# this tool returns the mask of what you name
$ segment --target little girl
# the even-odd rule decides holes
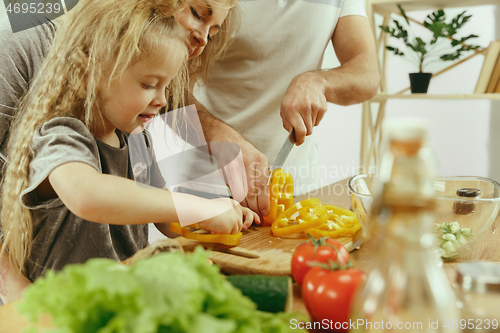
[[[19,120],[15,124],[8,150],[10,161],[6,171],[2,197],[2,231],[4,235],[3,250],[8,249],[11,266],[20,270],[32,282],[48,269],[60,269],[68,263],[82,263],[93,256],[123,260],[147,245],[147,222],[161,223],[178,221],[177,213],[191,212],[194,221],[199,211],[205,216],[213,210],[213,217],[199,223],[202,228],[219,233],[235,233],[250,225],[257,215],[233,201],[229,202],[204,199],[159,189],[139,187],[133,180],[128,151],[126,134],[145,124],[163,108],[174,109],[183,105],[184,89],[186,83],[187,35],[171,16],[187,3],[182,0],[161,1],[161,8],[155,0],[81,0],[77,6],[65,16],[42,68],[21,105]]]

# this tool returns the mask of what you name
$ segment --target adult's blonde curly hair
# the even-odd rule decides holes
[[[173,47],[184,51],[187,60],[187,48],[183,48],[188,33],[177,24],[172,15],[187,6],[188,0],[80,0],[76,7],[61,18],[61,26],[56,33],[52,47],[28,92],[23,98],[19,107],[19,114],[13,126],[13,131],[8,144],[8,154],[10,161],[5,172],[2,197],[2,231],[4,238],[1,253],[7,248],[11,267],[25,273],[25,264],[30,252],[33,235],[31,212],[20,202],[20,193],[29,186],[30,145],[36,129],[52,118],[65,116],[74,117],[82,121],[93,134],[102,125],[103,119],[99,105],[98,86],[103,79],[120,79],[126,69],[152,49],[161,52]],[[186,61],[170,84],[166,91],[167,109],[174,109],[184,105],[184,91],[188,77]]]
[[[241,14],[236,0],[208,0],[207,3],[212,7],[225,9],[229,8],[229,12],[219,31],[206,46],[203,52],[197,57],[189,60],[189,70],[190,80],[197,81],[201,84],[205,83],[208,77],[209,72],[212,66],[218,59],[222,57],[224,53],[231,41],[233,36],[238,32],[240,26]]]

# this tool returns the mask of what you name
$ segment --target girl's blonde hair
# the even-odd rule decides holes
[[[212,7],[223,8],[229,8],[228,14],[219,31],[206,46],[203,52],[198,57],[189,60],[189,72],[190,80],[198,80],[201,85],[206,82],[211,66],[222,56],[229,45],[232,39],[239,29],[241,13],[236,0],[211,0],[207,3]]]
[[[2,232],[4,236],[2,252],[8,248],[11,267],[25,273],[25,264],[30,252],[33,235],[31,213],[20,201],[20,193],[29,186],[30,145],[36,129],[47,121],[56,117],[67,116],[74,117],[82,121],[93,134],[103,123],[97,92],[100,82],[105,78],[120,79],[126,69],[140,59],[144,52],[165,45],[165,37],[168,37],[167,42],[175,39],[187,40],[187,32],[176,23],[172,15],[187,5],[187,0],[80,0],[78,4],[61,19],[61,25],[56,34],[52,47],[28,92],[21,101],[18,118],[15,122],[8,146],[9,163],[6,170],[2,194]],[[187,65],[184,64],[167,89],[166,93],[169,110],[184,105],[184,90],[187,80]],[[178,42],[174,45],[180,50],[182,43]],[[187,47],[185,53],[187,60]]]

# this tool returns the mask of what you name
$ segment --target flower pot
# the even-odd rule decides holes
[[[424,73],[421,72],[417,73],[410,73],[409,76],[410,76],[411,90],[412,93],[427,93],[428,88],[430,80],[432,76],[432,73]]]

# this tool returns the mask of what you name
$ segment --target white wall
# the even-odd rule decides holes
[[[488,176],[488,163],[489,122],[491,102],[483,100],[415,100],[390,100],[387,104],[387,118],[404,117],[424,117],[430,124],[430,139],[440,163],[440,175],[465,175]],[[320,156],[319,165],[330,169],[334,166],[345,171],[352,171],[353,167],[359,165],[361,117],[361,106],[341,107],[329,104],[329,110],[324,120],[316,129],[318,137]],[[484,57],[480,55],[475,58],[432,80],[429,89],[429,94],[450,94],[461,93],[468,94],[473,92],[477,81]],[[474,41],[481,46],[488,46],[490,41],[495,39],[495,6],[481,6],[466,8],[446,9],[447,19],[466,9],[468,13],[474,15],[460,33],[460,36],[471,33],[479,35]],[[409,86],[408,73],[416,70],[409,63],[400,57],[390,55],[387,71],[388,91],[393,94]],[[323,185],[345,178],[348,174],[342,174],[337,177],[322,177]],[[327,55],[323,64],[326,69],[337,65],[331,55]],[[423,20],[430,11],[407,13],[413,18]],[[430,68],[435,72],[445,67],[450,63],[441,62]]]
[[[328,103],[328,111],[319,126],[314,129],[317,137],[319,153],[319,164],[320,187],[351,176],[358,172],[361,140],[361,105],[356,105],[345,107]],[[330,68],[340,66],[330,42],[327,48],[323,63],[323,68]]]

